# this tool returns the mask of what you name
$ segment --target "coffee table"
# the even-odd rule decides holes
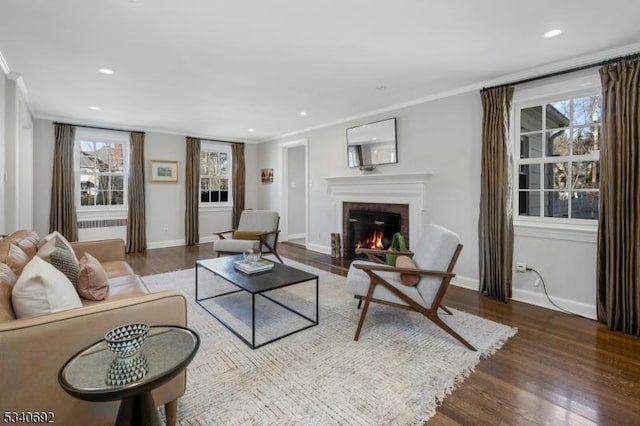
[[[274,262],[273,270],[252,274],[246,274],[234,269],[234,261],[241,260],[244,256],[238,255],[196,261],[195,274],[196,274],[195,297],[196,302],[228,329],[248,345],[253,350],[319,324],[319,297],[318,276],[286,265]],[[257,295],[282,307],[307,321],[307,325],[272,339],[256,344],[256,299]],[[206,306],[203,301],[226,296],[239,292],[245,292],[251,294],[251,340],[247,339],[242,335],[230,324]],[[315,280],[315,320],[300,312],[267,295],[269,291]],[[203,268],[238,288],[238,290],[231,291],[206,297],[200,297],[198,274],[198,268]]]
[[[199,348],[200,338],[194,331],[183,327],[173,326],[152,326],[138,357],[143,358],[149,370],[143,378],[119,385],[111,385],[106,382],[107,375],[116,362],[115,355],[108,349],[104,339],[75,354],[60,370],[58,378],[61,387],[68,393],[76,398],[88,401],[106,401],[121,400],[116,425],[161,425],[157,408],[150,392],[175,377],[190,363]]]

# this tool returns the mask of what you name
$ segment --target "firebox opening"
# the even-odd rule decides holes
[[[349,238],[348,245],[344,248],[348,248],[347,259],[358,257],[355,252],[357,248],[368,248],[387,249],[391,244],[394,233],[399,232],[400,228],[401,214],[393,213],[370,211],[351,210],[349,213],[348,224],[348,232]]]

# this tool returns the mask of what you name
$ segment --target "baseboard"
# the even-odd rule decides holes
[[[307,238],[305,233],[298,233],[296,234],[289,234],[288,236],[288,240],[297,239]]]
[[[513,288],[512,293],[512,300],[526,303],[558,311],[562,311],[552,304],[551,304],[544,293],[537,293],[527,290]],[[551,296],[551,299],[562,308],[568,311],[590,319],[597,320],[597,313],[596,306],[574,301],[567,299]]]
[[[479,283],[478,279],[469,278],[464,276],[456,275],[451,282],[451,285],[475,291],[478,291]]]
[[[212,243],[220,238],[214,235],[210,235],[212,236],[200,237],[199,240],[199,244],[206,243]]]
[[[324,254],[331,255],[331,248],[329,247],[311,243],[307,243],[306,246],[307,249],[313,251],[318,252]]]
[[[183,246],[185,245],[185,240],[183,239],[179,239],[181,240],[175,240],[161,241],[149,243],[147,246],[147,249],[151,249],[164,248],[170,247]]]

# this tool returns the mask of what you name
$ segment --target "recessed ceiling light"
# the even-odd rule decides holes
[[[305,111],[301,111],[300,114],[302,116],[306,116],[307,114],[307,112]]]
[[[551,30],[546,32],[544,35],[545,38],[552,38],[558,36],[564,32],[560,29],[553,29]]]
[[[109,75],[113,75],[115,73],[112,69],[106,68],[100,68],[102,69],[98,69],[98,73],[99,72],[102,74]]]
[[[376,89],[376,90],[380,90],[380,91],[388,89],[387,88],[387,86],[383,85],[379,85],[381,86],[377,86]]]
[[[253,132],[256,130],[252,128],[250,128],[249,127],[248,132]]]
[[[101,109],[100,107],[96,106],[90,106],[89,108],[90,110],[97,111]]]

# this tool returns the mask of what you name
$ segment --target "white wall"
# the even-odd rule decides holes
[[[5,175],[6,171],[6,124],[5,120],[6,88],[6,78],[4,73],[0,73],[0,203],[0,235],[9,233],[5,225],[5,213],[4,208],[8,202],[5,197],[6,191]]]
[[[151,132],[145,134],[145,192],[147,245],[148,249],[184,245],[185,183],[186,142],[183,136]],[[34,159],[35,178],[34,200],[34,229],[40,235],[48,234],[48,219],[50,204],[52,171],[54,144],[54,124],[47,120],[35,120],[34,133],[34,146],[37,153]],[[211,241],[212,232],[231,229],[231,209],[204,211],[200,213],[200,234],[201,242]],[[150,160],[179,160],[179,183],[158,183],[150,181],[149,168]],[[255,163],[257,154],[255,146],[245,144],[247,171],[246,207],[255,208],[257,204],[257,177]],[[123,238],[123,227],[82,230],[81,239],[110,238],[108,237]]]
[[[0,225],[4,234],[22,228],[31,228],[33,224],[33,143],[32,118],[19,87],[20,76],[12,73],[8,78],[2,77],[1,97],[2,101],[2,141],[0,145],[3,159],[0,165],[2,180],[2,191],[0,195],[2,202]]]
[[[426,220],[449,228],[460,234],[464,247],[456,267],[456,285],[478,290],[478,221],[480,192],[482,111],[479,93],[474,91],[380,114],[296,135],[292,138],[308,137],[310,162],[309,213],[310,218],[308,247],[327,252],[330,248],[330,233],[343,231],[335,228],[335,212],[324,177],[358,175],[359,170],[347,168],[345,128],[397,116],[398,146],[398,164],[379,166],[376,172],[383,174],[419,172],[433,172],[428,184]],[[589,232],[566,238],[564,233],[535,231],[531,232],[518,228],[515,237],[514,260],[523,259],[542,274],[551,297],[564,303],[563,307],[588,315],[595,312],[595,238]],[[279,152],[288,139],[282,139],[260,145],[258,168],[274,167],[274,184],[264,184],[259,187],[259,208],[280,209],[281,163]],[[533,273],[517,274],[514,267],[514,299],[549,307],[540,284]]]

